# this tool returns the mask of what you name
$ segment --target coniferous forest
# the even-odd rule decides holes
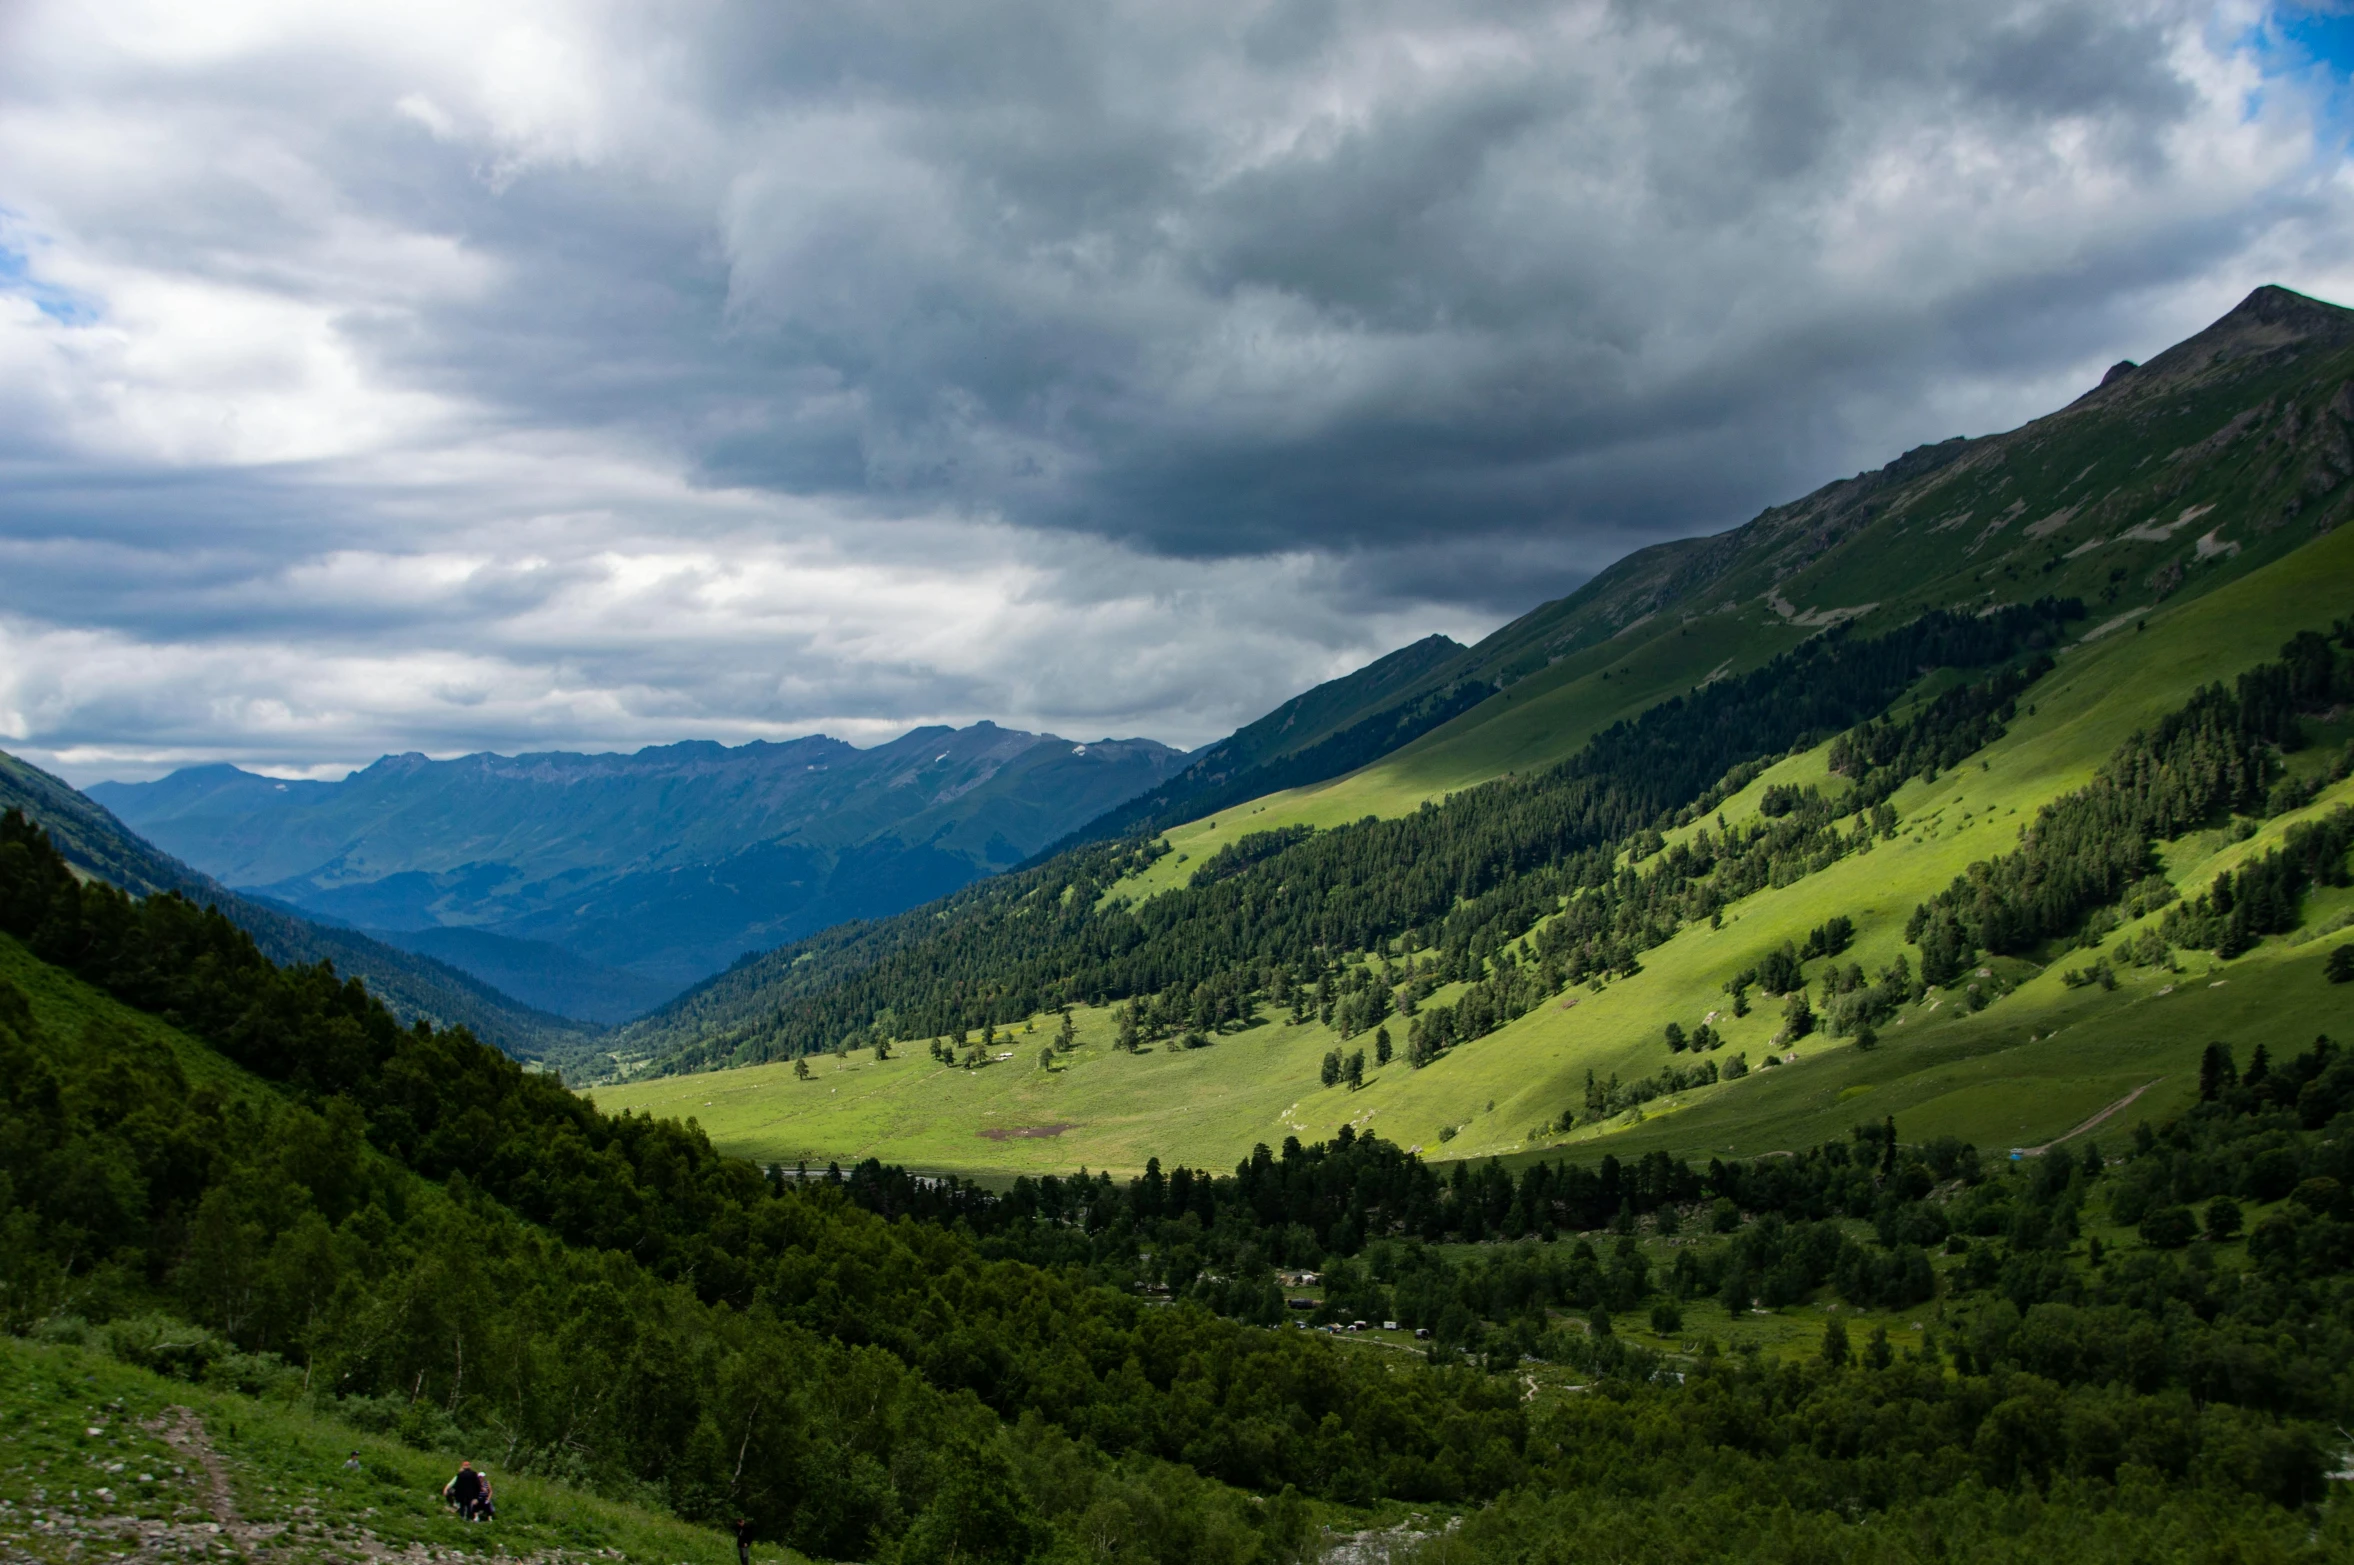
[[[2243,1063],[2211,1049],[2192,1113],[2014,1165],[1880,1121],[1794,1158],[1437,1170],[1371,1136],[1261,1150],[1236,1168],[1025,1181],[1001,1192],[884,1169],[764,1170],[718,1157],[692,1127],[608,1115],[460,1033],[408,1028],[328,968],[276,969],[216,913],[77,881],[35,828],[0,821],[0,924],[18,953],[0,995],[6,1227],[0,1301],[9,1328],[102,1342],[132,1361],[309,1404],[427,1445],[464,1438],[512,1469],[563,1475],[715,1522],[738,1513],[821,1558],[1283,1560],[1313,1557],[1315,1507],[1400,1501],[1462,1509],[1452,1559],[1582,1558],[1597,1550],[1699,1558],[1965,1557],[1986,1538],[2107,1558],[2169,1557],[2224,1534],[2271,1558],[2329,1557],[2348,1545],[2343,1507],[2318,1510],[2354,1403],[2354,1059],[2329,1040],[2290,1040]],[[1918,1333],[1850,1335],[1834,1310],[1804,1362],[1710,1336],[1680,1370],[1613,1333],[1612,1317],[1668,1321],[1695,1299],[1780,1305],[1815,1295],[1852,1306],[1919,1311]],[[1290,1322],[1388,1317],[1431,1332],[1429,1360],[1391,1365]],[[40,1020],[63,973],[186,1032],[247,1075],[185,1056],[138,1017],[90,1002],[71,1031]],[[1586,1394],[1530,1403],[1515,1370],[1530,1359],[1574,1368]],[[1306,1312],[1278,1286],[1277,1268],[1318,1268],[1324,1285]],[[2074,1258],[2079,1236],[2124,1225],[2134,1241]],[[1667,1263],[1637,1235],[1681,1237]]]

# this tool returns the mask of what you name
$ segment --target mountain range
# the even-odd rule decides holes
[[[75,872],[140,896],[171,893],[217,909],[253,939],[263,955],[280,964],[307,965],[327,960],[343,975],[360,979],[406,1024],[421,1020],[442,1026],[462,1026],[519,1059],[556,1063],[572,1060],[587,1049],[599,1029],[522,1004],[499,988],[450,964],[238,894],[140,838],[113,815],[67,783],[13,755],[0,752],[0,811],[15,809],[42,827]]]
[[[553,1012],[604,1023],[633,1016],[744,955],[844,921],[894,913],[1011,866],[1109,807],[1163,780],[1185,764],[1181,753],[1147,738],[1075,742],[981,722],[961,730],[930,725],[866,750],[823,735],[739,746],[691,741],[621,754],[393,755],[335,782],[280,780],[221,765],[183,769],[153,783],[98,783],[89,795],[162,848],[250,896],[438,958]]]

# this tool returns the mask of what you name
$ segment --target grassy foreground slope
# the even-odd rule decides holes
[[[289,1401],[167,1378],[73,1341],[94,1333],[63,1322],[45,1344],[0,1335],[0,1426],[9,1455],[0,1469],[0,1557],[49,1565],[109,1558],[240,1556],[286,1562],[375,1561],[409,1558],[518,1560],[553,1565],[596,1559],[710,1565],[733,1561],[734,1541],[718,1532],[538,1477],[493,1472],[500,1514],[490,1525],[463,1525],[438,1499],[440,1487],[471,1452],[422,1450],[318,1415]],[[763,1543],[754,1556],[770,1563],[803,1557]]]
[[[1368,815],[1398,815],[1431,798],[1567,755],[1608,724],[1711,677],[1745,671],[1832,622],[1882,628],[1930,608],[2075,594],[2094,607],[2094,627],[2211,590],[2278,559],[2354,514],[2354,449],[2345,430],[2354,413],[2354,313],[2277,288],[2261,288],[2214,326],[2054,413],[2011,432],[1917,448],[1881,470],[1838,481],[1723,534],[1651,547],[1615,564],[1579,591],[1510,623],[1428,677],[1493,684],[1498,695],[1354,774],[1225,807],[1166,833],[1177,853],[1133,885],[1145,895],[1166,888],[1239,835],[1283,825],[1338,826]]]
[[[696,1119],[723,1150],[787,1162],[866,1158],[963,1171],[1137,1170],[1151,1156],[1220,1168],[1290,1134],[1313,1142],[1348,1124],[1443,1158],[1528,1153],[1542,1149],[1764,1153],[1838,1135],[1860,1115],[1900,1114],[1907,1135],[1955,1134],[1987,1146],[2040,1145],[2129,1093],[2148,1087],[2143,1114],[2178,1106],[2201,1046],[2343,1030],[2348,991],[2322,982],[2327,942],[2279,936],[2230,963],[2186,952],[2187,974],[2126,969],[2119,989],[2066,988],[2060,971],[2006,958],[1993,963],[2012,992],[1973,1015],[1955,994],[1931,993],[1866,1052],[1816,1036],[1795,1047],[1797,1063],[1663,1099],[1565,1138],[1535,1132],[1583,1103],[1586,1073],[1634,1081],[1670,1062],[1662,1024],[1711,1022],[1728,1040],[1716,1058],[1761,1062],[1782,1019],[1775,1004],[1734,1019],[1721,986],[1736,970],[1837,915],[1857,926],[1849,959],[1871,972],[1896,959],[1910,912],[1974,861],[2008,849],[2043,802],[2084,784],[2129,734],[2182,703],[2191,690],[2271,658],[2289,629],[2328,626],[2354,606],[2354,527],[2198,597],[2170,603],[2066,651],[1998,741],[1958,770],[1897,792],[1900,836],[1782,888],[1760,891],[1643,955],[1641,973],[1558,998],[1417,1070],[1400,1060],[1369,1070],[1362,1090],[1321,1087],[1317,1068],[1327,1050],[1369,1043],[1268,1016],[1204,1049],[1115,1050],[1111,1008],[1075,1010],[1079,1049],[1040,1066],[1051,1021],[1005,1035],[982,1069],[949,1068],[911,1047],[880,1063],[868,1051],[810,1058],[807,1081],[787,1062],[601,1088],[601,1105]],[[2276,843],[2291,826],[2354,799],[2348,780],[2237,844],[2212,831],[2166,846],[2164,868],[2177,887],[2192,888]],[[1821,747],[1776,765],[1724,805],[1727,820],[1754,818],[1769,787],[1838,786]],[[2306,932],[2334,921],[2354,894],[2325,890],[2308,895]],[[2320,725],[2312,760],[2349,735]]]

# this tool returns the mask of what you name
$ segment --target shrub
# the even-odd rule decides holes
[[[2292,1203],[2318,1216],[2330,1215],[2339,1207],[2344,1189],[2336,1179],[2324,1176],[2306,1179],[2296,1186],[2289,1198]]]
[[[2237,1236],[2243,1228],[2243,1215],[2238,1203],[2227,1196],[2220,1196],[2209,1202],[2205,1212],[2205,1232],[2209,1238],[2218,1241],[2227,1241]]]
[[[2178,1249],[2188,1245],[2198,1232],[2199,1226],[2187,1206],[2173,1206],[2158,1209],[2145,1216],[2138,1225],[2138,1232],[2144,1243],[2158,1249]]]

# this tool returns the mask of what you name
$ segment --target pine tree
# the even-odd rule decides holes
[[[2208,1045],[2202,1056],[2199,1077],[2201,1101],[2214,1102],[2236,1079],[2236,1071],[2231,1052],[2226,1044],[2215,1042]]]
[[[1784,1041],[1795,1042],[1814,1031],[1815,1018],[1804,989],[1792,991],[1785,1009]]]

